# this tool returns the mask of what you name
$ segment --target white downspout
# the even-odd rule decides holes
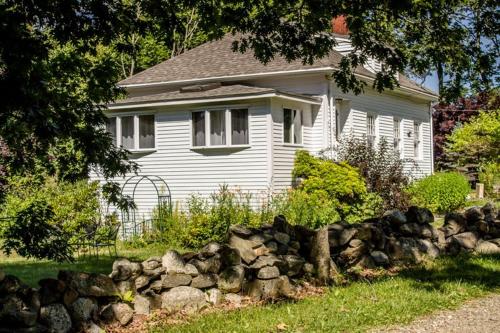
[[[432,102],[429,102],[429,109],[430,129],[430,142],[431,162],[431,174],[434,174],[434,147],[433,128],[433,123],[432,106]]]
[[[334,119],[335,107],[333,104],[333,97],[331,91],[331,78],[328,74],[326,77],[328,86],[327,91],[328,104],[329,114],[329,121],[330,131],[329,142],[330,158],[333,159],[335,158],[334,153],[334,143],[335,145],[334,139],[335,135],[334,126]]]

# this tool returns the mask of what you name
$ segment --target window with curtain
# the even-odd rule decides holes
[[[367,115],[366,121],[367,131],[367,142],[369,146],[374,147],[374,146],[376,142],[376,129],[375,116],[371,115]]]
[[[414,158],[416,159],[420,159],[421,157],[421,124],[418,122],[414,122],[414,129],[413,133],[414,143]]]
[[[124,117],[121,117],[121,146],[127,149],[133,149],[135,148],[134,141],[134,116],[128,116]]]
[[[219,110],[215,111],[210,111],[210,145],[226,145],[226,135],[225,126],[226,122],[225,117],[225,110]]]
[[[248,109],[234,109],[230,111],[231,113],[231,145],[243,145],[249,143],[248,130]]]
[[[402,153],[402,148],[401,129],[401,119],[395,118],[394,117],[393,124],[393,131],[394,147],[394,151],[400,154]]]
[[[302,114],[302,110],[296,110],[288,109],[284,108],[283,111],[284,118],[283,119],[283,143],[299,144],[303,143],[302,142],[302,121],[303,123]]]
[[[106,125],[106,129],[107,131],[110,135],[112,139],[113,144],[116,146],[117,144],[117,129],[116,125],[117,119],[116,117],[111,117],[107,119]]]
[[[155,136],[154,119],[154,115],[140,115],[139,118],[139,149],[151,148],[155,148]]]
[[[205,113],[206,112],[203,111],[199,112],[193,112],[192,116],[193,122],[193,146],[205,146]]]

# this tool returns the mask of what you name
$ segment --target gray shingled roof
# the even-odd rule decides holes
[[[126,99],[117,100],[113,105],[117,106],[124,105],[130,105],[146,103],[159,102],[188,101],[195,101],[198,99],[203,99],[229,97],[235,98],[240,97],[253,96],[257,97],[264,94],[273,93],[279,95],[296,97],[316,102],[320,102],[316,98],[304,95],[287,93],[281,92],[275,89],[258,87],[236,84],[232,85],[221,85],[208,90],[186,91],[178,90],[140,96],[125,98]]]
[[[117,83],[122,86],[166,82],[172,82],[216,78],[239,75],[244,75],[261,73],[280,72],[324,68],[335,68],[342,58],[340,53],[333,51],[326,57],[315,61],[312,65],[304,64],[300,61],[287,62],[283,57],[277,57],[265,65],[255,58],[252,52],[241,53],[232,51],[232,42],[237,38],[228,34],[222,39],[205,43],[180,55],[165,61]],[[435,93],[418,85],[401,74],[400,84],[405,87],[431,94]],[[355,71],[359,74],[370,77],[376,77],[373,73],[361,67]]]

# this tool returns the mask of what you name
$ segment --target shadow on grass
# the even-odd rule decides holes
[[[492,291],[500,289],[500,254],[482,255],[467,255],[463,254],[458,256],[444,256],[436,260],[436,261],[410,268],[399,273],[400,278],[411,280],[413,287],[432,291],[436,290],[445,293],[446,287],[449,283],[462,283],[471,286],[475,286],[483,290],[490,290]]]

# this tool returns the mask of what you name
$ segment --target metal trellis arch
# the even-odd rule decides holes
[[[166,219],[172,215],[172,201],[170,188],[164,179],[158,176],[152,175],[135,175],[128,178],[123,185],[121,191],[122,196],[130,203],[129,207],[134,207],[127,209],[121,209],[122,235],[124,239],[130,236],[137,236],[149,231],[163,231],[166,226]],[[135,206],[136,192],[140,185],[147,182],[152,185],[156,193],[157,201],[156,214],[151,213],[150,219],[137,220],[137,206]]]

